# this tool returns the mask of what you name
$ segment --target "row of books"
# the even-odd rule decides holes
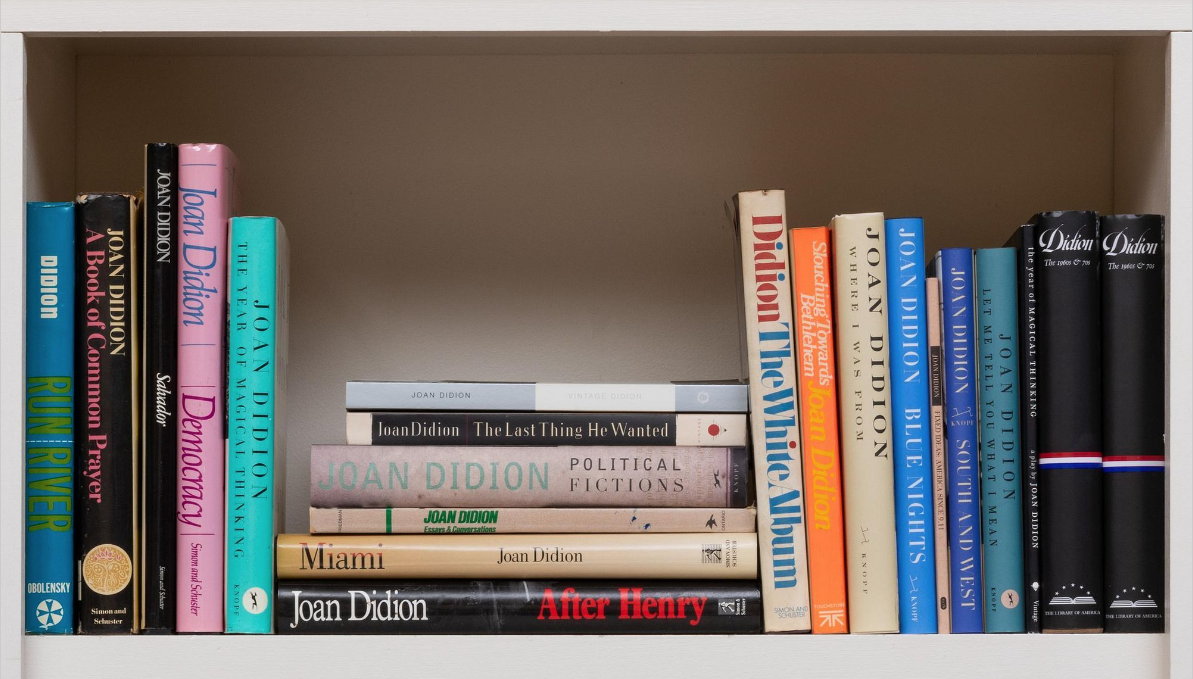
[[[273,217],[238,217],[238,167],[234,154],[221,144],[146,145],[144,193],[85,193],[72,202],[27,204],[25,630],[30,633],[231,632],[269,631],[271,619],[264,606],[273,590],[273,545],[280,514],[274,454],[284,436],[288,244],[283,226]]]
[[[1159,631],[1163,629],[1163,218],[1152,215],[1101,216],[1088,212],[1041,213],[1014,232],[1011,248],[942,250],[926,265],[922,221],[869,214],[837,216],[830,228],[787,229],[782,191],[739,195],[739,212],[763,617],[766,631],[885,633],[1072,631]],[[673,410],[676,388],[665,385],[530,385],[349,383],[348,422],[349,442],[402,447],[316,447],[312,455],[312,525],[326,531],[427,532],[438,521],[478,520],[464,508],[483,506],[481,522],[531,507],[505,530],[533,532],[542,524],[578,532],[614,516],[561,508],[617,505],[576,470],[577,462],[594,457],[598,473],[617,472],[638,513],[661,512],[702,488],[697,461],[676,465],[695,475],[682,481],[684,493],[634,493],[636,483],[656,476],[639,464],[651,449],[499,448],[510,445],[577,443],[552,437],[568,430],[565,412],[538,417],[484,410],[536,409],[540,397],[554,409]],[[545,535],[532,538],[347,538],[349,554],[364,554],[373,543],[385,568],[314,568],[308,538],[284,538],[279,544],[279,576],[294,577],[304,570],[338,571],[340,597],[355,586],[348,578],[385,575],[386,592],[400,592],[444,568],[421,559],[467,552],[474,557],[445,572],[455,577],[681,577],[667,560],[637,571],[630,538]],[[503,563],[502,552],[521,553],[532,543],[563,551],[581,544],[600,553],[595,562]],[[666,552],[673,537],[650,535],[642,543]],[[596,440],[588,444],[666,443],[677,441]],[[551,476],[552,460],[579,477]],[[560,392],[576,397],[568,404],[550,400]],[[516,484],[500,478],[514,464]],[[710,511],[712,499],[691,501]],[[609,423],[589,415],[592,428]],[[438,408],[470,411],[435,415]]]
[[[829,228],[787,228],[783,191],[740,193],[736,199],[751,391],[765,620],[770,631],[790,599],[768,597],[792,554],[776,547],[791,534],[784,517],[797,514],[809,548],[805,571],[817,631],[890,632],[920,633],[1164,631],[1164,219],[1157,215],[1098,215],[1092,212],[1046,212],[1015,230],[1008,248],[945,248],[927,262],[921,218],[885,219],[881,213],[838,215]],[[845,609],[845,618],[821,615]]]
[[[347,383],[347,445],[314,445],[311,452],[311,535],[281,535],[277,547],[276,632],[290,634],[355,633],[747,633],[761,631],[757,538],[750,496],[745,383],[652,385],[376,382]]]

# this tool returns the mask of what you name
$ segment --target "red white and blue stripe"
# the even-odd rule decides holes
[[[1097,451],[1081,451],[1079,452],[1049,452],[1040,454],[1039,466],[1043,470],[1068,469],[1101,469],[1103,465],[1103,459],[1101,453]]]
[[[1164,455],[1117,455],[1103,457],[1102,466],[1104,472],[1163,472],[1164,466]]]

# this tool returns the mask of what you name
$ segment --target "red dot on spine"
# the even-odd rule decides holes
[[[793,449],[797,447],[797,443],[794,441],[789,441],[789,445],[788,443],[789,448]]]
[[[721,430],[718,424],[712,424],[708,426],[708,432],[710,436],[718,436]]]

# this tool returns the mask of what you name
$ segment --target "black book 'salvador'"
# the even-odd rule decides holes
[[[142,230],[143,290],[144,368],[142,384],[144,458],[142,534],[143,544],[143,607],[142,626],[146,631],[169,632],[175,628],[175,586],[176,540],[175,529],[177,434],[176,407],[178,275],[177,268],[177,145],[156,142],[145,146],[145,186],[144,225]]]
[[[1038,367],[1037,363],[1038,321],[1036,282],[1036,265],[1035,224],[1024,224],[1009,242],[1018,250],[1019,355],[1020,369],[1020,416],[1021,460],[1024,496],[1023,503],[1024,577],[1023,601],[1025,617],[1025,631],[1041,633],[1041,557],[1039,455]]]
[[[77,433],[76,440],[76,551],[81,579],[77,612],[79,631],[88,634],[136,632],[139,624],[138,598],[139,588],[137,541],[139,417],[138,358],[138,198],[127,194],[80,194],[76,211],[77,240],[76,373],[80,380],[75,398]]]
[[[275,629],[278,634],[614,634],[755,633],[761,631],[761,600],[757,581],[531,581],[509,580],[465,581],[280,581],[277,586]]]
[[[1102,381],[1098,223],[1096,212],[1045,212],[1033,217],[1038,324],[1038,433],[1041,497],[1042,631],[1100,632],[1103,626],[1102,443]]]
[[[1105,534],[1105,632],[1164,632],[1164,534],[1165,527],[1164,434],[1164,218],[1158,215],[1118,215],[1102,217],[1100,233],[1103,331],[1103,466]]]

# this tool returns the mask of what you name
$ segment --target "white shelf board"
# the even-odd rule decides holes
[[[0,27],[5,32],[64,34],[80,33],[207,32],[312,32],[317,33],[399,31],[438,32],[474,31],[497,32],[713,31],[718,32],[891,32],[921,30],[963,32],[1028,31],[1122,32],[1133,31],[1185,31],[1193,27],[1193,9],[1186,0],[955,0],[948,2],[937,0],[585,0],[562,2],[550,0],[412,0],[400,2],[293,0],[283,3],[254,0],[218,0],[159,3],[125,0],[100,3],[75,0],[7,0]]]
[[[1127,677],[1139,679],[1168,676],[1167,636],[1153,635],[896,635],[873,636],[771,635],[706,636],[256,636],[26,637],[24,666],[27,679],[87,675],[90,679],[139,677],[250,677],[387,677],[485,676],[523,679],[530,674],[602,679],[648,673],[654,679],[690,679],[697,676],[853,678],[876,675],[888,679],[964,676],[968,679],[1023,677]]]

